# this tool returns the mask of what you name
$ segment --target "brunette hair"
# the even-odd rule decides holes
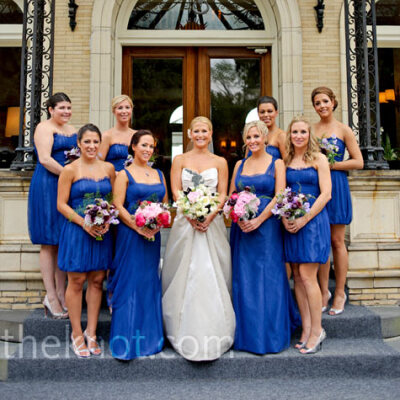
[[[112,112],[114,112],[117,107],[121,102],[126,101],[131,105],[132,109],[133,109],[134,106],[132,100],[128,95],[123,94],[114,97],[111,102]]]
[[[132,155],[134,158],[134,152],[132,148],[133,144],[134,145],[136,146],[139,142],[141,137],[149,135],[150,136],[154,139],[154,142],[156,142],[154,135],[150,130],[141,129],[141,130],[136,131],[132,136],[128,150],[128,153]]]
[[[58,92],[49,97],[45,104],[48,119],[51,117],[49,109],[50,107],[54,109],[58,103],[65,101],[71,103],[71,101],[67,94],[66,94],[62,92]]]
[[[311,96],[312,103],[314,106],[314,99],[316,95],[320,94],[324,94],[328,96],[333,103],[333,111],[337,108],[338,104],[338,102],[334,93],[331,89],[327,87],[321,86],[322,87],[318,87],[313,90]]]
[[[257,102],[257,111],[259,110],[259,106],[262,104],[272,104],[277,112],[278,110],[278,105],[277,101],[274,97],[270,96],[263,96],[259,98]]]
[[[293,125],[298,122],[303,122],[308,125],[309,135],[310,133],[306,151],[304,155],[304,161],[310,163],[316,160],[320,152],[320,148],[316,137],[312,131],[311,125],[307,119],[302,116],[297,117],[293,118],[289,125],[286,135],[286,139],[285,144],[287,157],[286,155],[285,160],[285,164],[289,165],[293,159],[294,155],[294,147],[291,140],[291,130]]]
[[[81,141],[85,133],[88,131],[97,133],[101,143],[102,137],[101,132],[97,126],[91,123],[88,123],[84,125],[78,130],[78,138],[77,138],[79,142]]]

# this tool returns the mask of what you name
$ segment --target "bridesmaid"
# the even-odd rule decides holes
[[[272,155],[275,158],[285,158],[286,154],[285,143],[286,137],[286,133],[276,125],[276,119],[278,115],[278,103],[274,97],[267,96],[263,96],[258,99],[257,106],[258,115],[260,120],[265,123],[268,129],[268,138],[267,153]]]
[[[308,214],[294,220],[282,219],[284,225],[286,229],[284,238],[285,254],[286,261],[291,263],[295,285],[295,292],[302,320],[302,332],[300,340],[295,347],[300,349],[301,354],[314,353],[320,350],[322,341],[326,338],[326,334],[321,325],[321,293],[317,279],[318,266],[326,262],[329,256],[330,246],[329,219],[325,206],[331,196],[331,182],[328,162],[325,156],[320,153],[316,137],[312,134],[310,124],[304,119],[300,117],[292,120],[288,129],[286,145],[287,155],[285,162],[287,166],[286,175],[287,186],[291,187],[294,191],[313,196],[309,200],[311,208]]]
[[[335,269],[336,285],[334,299],[329,315],[334,316],[342,313],[347,299],[345,292],[345,287],[348,265],[348,256],[345,244],[345,225],[351,224],[352,216],[352,209],[350,191],[346,171],[363,168],[363,158],[354,134],[348,126],[336,120],[333,114],[338,104],[335,95],[332,90],[326,87],[319,87],[313,90],[311,97],[313,105],[321,120],[313,126],[316,136],[320,138],[327,137],[332,143],[332,136],[336,136],[339,149],[338,154],[335,158],[336,162],[330,166],[332,183],[332,198],[326,206],[328,212],[331,231],[331,242]],[[319,277],[323,300],[322,312],[327,311],[331,294],[328,289],[330,265],[329,260],[320,268]],[[343,162],[346,148],[351,158]]]
[[[132,136],[136,131],[129,127],[131,121],[133,108],[133,103],[130,97],[126,95],[120,95],[113,98],[111,103],[112,107],[112,111],[116,120],[115,126],[103,133],[103,139],[99,151],[99,158],[112,163],[117,172],[124,168],[124,164],[128,156],[128,149]]]
[[[57,258],[60,230],[64,219],[57,209],[57,187],[58,177],[64,167],[65,159],[64,151],[69,150],[76,145],[77,138],[75,128],[68,124],[71,117],[71,101],[65,93],[56,93],[47,100],[48,120],[38,124],[34,134],[34,143],[38,161],[30,185],[28,201],[28,225],[30,237],[33,244],[40,244],[40,267],[46,294],[43,303],[46,315],[48,311],[53,318],[68,318],[65,305],[65,273],[59,270],[57,263]]]
[[[230,195],[234,190],[240,191],[242,187],[249,186],[255,189],[255,193],[261,200],[258,216],[252,220],[233,223],[231,229],[232,279],[233,304],[236,316],[236,327],[234,348],[259,354],[277,353],[289,347],[292,332],[301,322],[291,294],[285,268],[283,245],[283,234],[279,220],[273,216],[271,211],[276,202],[275,194],[285,189],[285,163],[267,153],[264,145],[268,131],[264,123],[259,120],[244,125],[243,142],[253,152],[250,157],[240,161],[236,164],[230,188]]]
[[[87,205],[92,203],[96,197],[106,199],[111,194],[115,173],[113,165],[97,159],[97,155],[101,140],[101,134],[98,128],[90,123],[80,128],[78,135],[78,145],[81,151],[81,157],[63,169],[59,179],[57,208],[65,217],[60,237],[59,263],[60,269],[68,273],[68,284],[66,294],[66,299],[72,328],[71,339],[73,352],[79,357],[84,358],[94,355],[101,355],[101,350],[96,339],[96,330],[102,295],[102,285],[106,271],[112,262],[112,242],[110,234],[106,234],[109,229],[109,225],[97,226],[90,226],[84,223],[84,211]],[[87,279],[88,284],[86,293],[87,313],[87,328],[82,334],[81,319],[83,285]],[[99,236],[103,236],[102,242],[95,239]]]
[[[130,154],[134,155],[133,163],[117,175],[114,191],[114,203],[120,212],[119,216],[122,222],[119,226],[116,241],[115,256],[113,262],[114,276],[111,283],[112,301],[112,317],[110,339],[110,347],[113,357],[123,360],[128,360],[157,353],[162,350],[164,341],[161,304],[161,283],[159,275],[160,251],[160,235],[157,230],[150,230],[145,227],[141,228],[137,227],[132,217],[140,201],[146,200],[167,203],[166,184],[162,171],[149,168],[148,163],[154,151],[155,141],[153,134],[147,130],[139,130],[132,137],[129,148]],[[155,237],[155,241],[146,240]]]

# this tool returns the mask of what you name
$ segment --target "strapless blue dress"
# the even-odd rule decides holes
[[[279,148],[275,146],[269,145],[267,145],[266,150],[266,152],[272,156],[273,158],[280,159],[282,158],[281,155]],[[249,158],[252,154],[251,150],[249,150],[248,155]]]
[[[274,216],[270,216],[258,229],[244,234],[236,223],[232,223],[230,240],[232,259],[232,285],[233,303],[236,316],[236,327],[234,348],[259,354],[278,353],[289,347],[291,339],[291,335],[295,328],[301,324],[301,319],[291,293],[285,267],[282,226],[279,220]],[[238,170],[235,181],[236,188],[247,186],[254,188],[255,194],[259,197],[261,202],[258,213],[262,212],[274,196],[275,192],[275,158],[270,165],[265,173],[250,176],[242,175],[244,160]]]
[[[112,266],[113,276],[108,288],[111,293],[112,316],[110,338],[110,347],[113,357],[124,360],[128,360],[157,353],[162,350],[164,342],[161,299],[161,282],[159,274],[160,252],[160,233],[156,234],[154,243],[149,241],[121,222],[118,228],[116,242],[115,255]],[[162,202],[166,191],[163,181],[162,173],[158,170],[161,183],[155,184],[136,183],[129,171],[125,169],[129,182],[127,189],[124,207],[133,215],[140,201],[147,200],[158,202]]]
[[[61,230],[58,257],[58,265],[61,270],[69,272],[85,272],[103,270],[107,270],[111,264],[112,260],[112,238],[109,232],[104,235],[102,241],[98,241],[94,238],[84,231],[82,227],[64,218],[64,222]],[[83,218],[85,209],[88,204],[93,204],[95,198],[107,198],[110,194],[112,190],[110,179],[106,177],[98,181],[87,178],[82,178],[74,182],[71,187],[69,205]]]
[[[115,143],[117,144],[112,144],[109,148],[105,161],[112,163],[114,165],[115,171],[119,171],[123,169],[124,169],[124,164],[128,156],[128,146],[124,144]]]
[[[334,225],[337,224],[350,224],[352,220],[352,205],[349,185],[346,171],[335,170],[331,170],[332,190],[331,200],[327,203],[326,207],[328,212],[330,224]],[[337,146],[339,147],[338,156],[335,157],[335,161],[343,161],[345,150],[345,144],[341,139],[337,138]],[[327,139],[332,143],[332,138]]]
[[[64,221],[64,217],[57,211],[57,200],[58,180],[59,176],[50,172],[42,165],[38,159],[30,184],[28,200],[28,227],[30,238],[33,244],[54,245],[58,245],[61,227]],[[66,159],[64,151],[69,150],[77,145],[77,135],[66,136],[54,132],[53,137],[54,140],[51,155],[60,165],[64,166]]]
[[[285,255],[286,262],[299,263],[316,263],[323,264],[328,260],[330,249],[330,228],[328,214],[325,206],[322,211],[317,215],[295,234],[285,231],[284,239]],[[317,170],[312,167],[300,169],[295,169],[287,167],[286,175],[287,185],[297,192],[301,192],[304,194],[314,196],[309,198],[310,205],[312,206],[317,198],[320,194],[318,174]]]

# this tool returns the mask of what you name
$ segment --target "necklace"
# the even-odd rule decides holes
[[[135,163],[135,167],[139,169],[143,170],[143,171],[145,175],[145,176],[149,177],[150,175],[149,171],[148,173],[147,171],[147,167],[143,167],[139,166],[136,164]]]

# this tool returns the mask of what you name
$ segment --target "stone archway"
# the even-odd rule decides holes
[[[94,0],[92,18],[91,49],[90,108],[90,120],[98,125],[104,130],[112,125],[112,115],[110,111],[110,100],[121,85],[116,80],[115,68],[120,68],[118,61],[121,57],[122,47],[116,36],[116,24],[118,16],[122,9],[126,10],[133,8],[137,0]],[[302,90],[302,45],[300,11],[296,0],[255,0],[260,9],[273,13],[273,19],[276,25],[274,42],[276,54],[276,61],[273,68],[273,76],[277,78],[278,83],[274,87],[274,95],[280,100],[281,116],[281,126],[287,126],[294,114],[302,113],[303,109]]]

